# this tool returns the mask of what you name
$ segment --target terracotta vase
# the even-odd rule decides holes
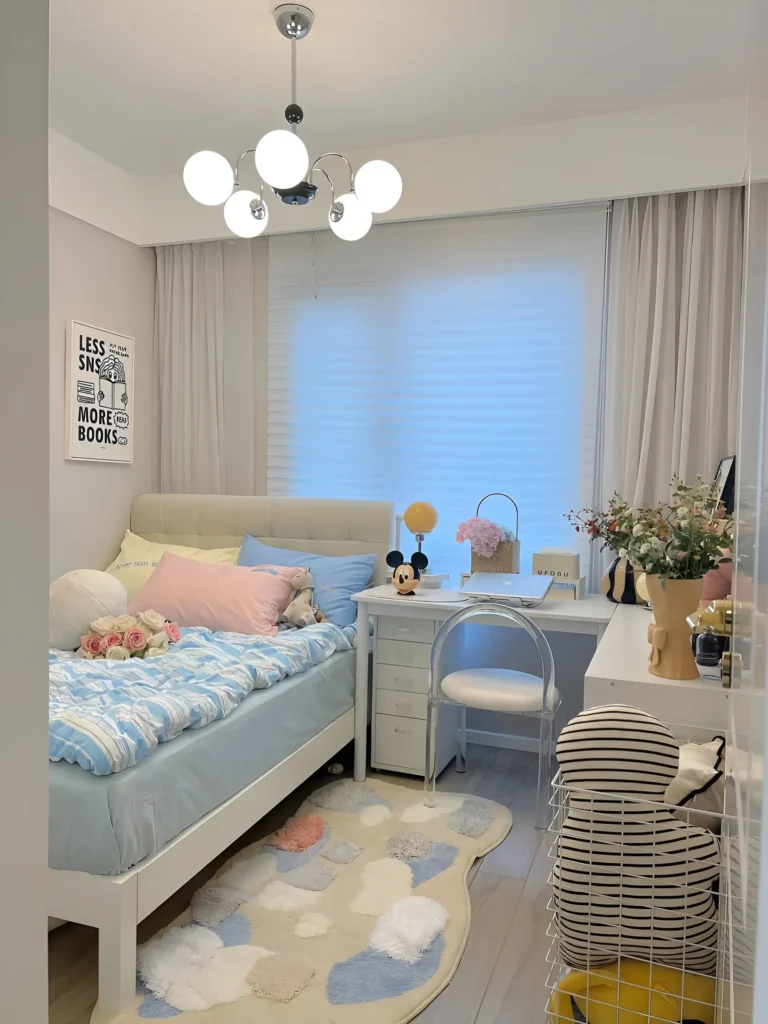
[[[655,621],[648,626],[648,640],[651,645],[649,672],[662,678],[685,680],[695,680],[700,677],[691,646],[691,629],[685,619],[697,610],[703,587],[703,579],[685,580],[667,580],[663,582],[657,575],[647,574],[646,582]]]

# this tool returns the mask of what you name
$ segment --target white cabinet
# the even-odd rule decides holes
[[[439,623],[432,619],[387,615],[379,613],[376,620],[374,648],[373,700],[375,710],[372,723],[372,767],[419,775],[425,774],[427,698],[431,647]],[[455,754],[456,740],[457,709],[443,704],[439,712],[438,733],[438,769],[442,770]]]

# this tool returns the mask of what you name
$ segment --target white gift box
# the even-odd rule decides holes
[[[555,581],[574,581],[580,578],[580,555],[563,548],[545,548],[539,552],[535,552],[532,557],[532,572],[536,575],[551,575]]]

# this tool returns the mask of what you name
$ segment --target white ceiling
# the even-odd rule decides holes
[[[349,150],[732,95],[743,89],[745,0],[329,0],[306,0],[317,14],[312,34],[298,44],[298,98],[306,113],[301,133],[312,151]],[[290,99],[290,44],[277,33],[271,14],[273,0],[51,0],[51,127],[134,174],[149,175],[179,172],[189,154],[203,148],[217,149],[232,159],[272,128],[284,126],[281,113]]]

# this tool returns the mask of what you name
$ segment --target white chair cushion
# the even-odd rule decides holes
[[[542,710],[543,680],[539,677],[520,671],[496,668],[477,668],[456,671],[444,677],[441,684],[442,691],[446,697],[468,707],[510,713],[524,713]],[[559,695],[554,686],[550,686],[547,701],[550,712],[559,705]]]

